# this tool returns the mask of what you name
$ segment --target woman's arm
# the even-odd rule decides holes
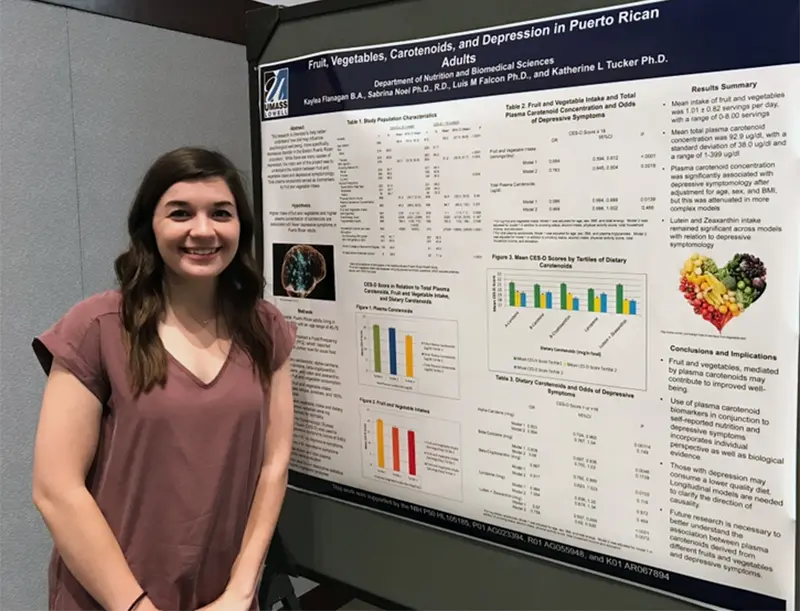
[[[274,532],[284,499],[288,481],[288,471],[292,448],[294,420],[290,362],[288,358],[272,377],[266,432],[266,449],[254,500],[249,515],[240,551],[232,569],[226,595],[248,606],[257,593],[266,554]]]
[[[84,484],[96,451],[102,408],[100,401],[74,376],[56,361],[53,365],[45,389],[35,442],[33,474],[33,500],[53,538],[55,545],[69,570],[94,599],[109,611],[125,611],[143,591],[129,568],[119,545],[100,510]],[[143,611],[154,608],[146,598],[137,607],[137,611]]]

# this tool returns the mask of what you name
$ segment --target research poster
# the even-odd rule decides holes
[[[795,608],[796,488],[800,267],[798,223],[800,188],[800,3],[796,0],[666,0],[370,47],[339,49],[259,67],[266,296],[299,328],[293,360],[296,418],[291,484],[297,488],[422,522],[712,607],[730,609],[787,610]]]

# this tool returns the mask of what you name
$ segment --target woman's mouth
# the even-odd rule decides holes
[[[218,253],[222,248],[220,245],[219,247],[205,248],[182,248],[181,250],[185,253],[193,257],[206,257],[214,255]]]

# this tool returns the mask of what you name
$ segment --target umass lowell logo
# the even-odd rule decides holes
[[[262,120],[277,117],[288,116],[289,112],[289,72],[287,67],[275,70],[269,69],[262,69],[261,78]]]

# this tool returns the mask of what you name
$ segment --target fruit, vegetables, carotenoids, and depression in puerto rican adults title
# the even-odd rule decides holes
[[[700,254],[694,254],[687,259],[681,269],[680,289],[694,312],[715,326],[719,332],[733,319],[739,316],[763,295],[767,287],[766,268],[759,258],[751,254],[737,253],[724,266],[719,267],[711,257]]]

